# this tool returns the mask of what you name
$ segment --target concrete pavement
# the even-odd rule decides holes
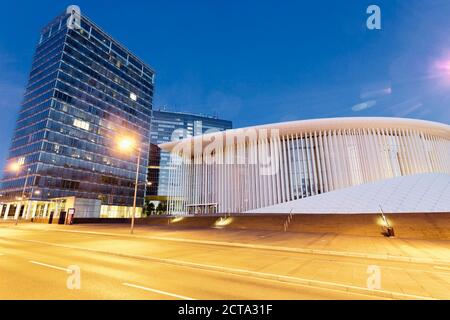
[[[46,288],[42,298],[53,298],[57,293],[59,298],[149,298],[167,291],[165,298],[173,298],[177,295],[197,299],[325,299],[353,299],[373,297],[416,298],[449,298],[450,278],[450,265],[407,262],[346,256],[283,251],[179,241],[173,241],[174,233],[169,238],[166,230],[158,228],[137,229],[137,237],[126,236],[127,227],[71,226],[55,226],[24,224],[17,226],[2,224],[0,228],[0,250],[1,272],[12,276],[0,282],[0,297],[5,298],[5,289],[24,278],[30,278],[30,286],[36,280],[39,288]],[[83,294],[70,292],[64,287],[57,289],[52,277],[46,278],[45,274],[55,274],[56,279],[67,279],[66,272],[30,263],[31,260],[65,268],[71,264],[80,265],[83,276]],[[224,233],[215,229],[215,237],[196,230],[185,230],[176,236],[188,240],[210,239],[217,240],[219,233],[221,242],[236,237],[236,233]],[[367,268],[372,264],[380,267],[382,288],[375,293],[367,291]],[[8,292],[9,298],[35,298],[43,292],[29,289]],[[287,240],[272,234],[261,238],[265,244],[274,244],[278,246]],[[27,272],[41,267],[41,273]],[[237,239],[242,243],[244,235]],[[112,234],[97,234],[98,231]],[[76,230],[83,233],[66,232]],[[389,296],[385,292],[398,294]],[[208,291],[203,285],[208,284]],[[126,297],[121,294],[127,292]]]
[[[136,226],[133,237],[140,237],[148,239],[210,244],[255,247],[285,251],[312,253],[329,255],[334,254],[342,256],[367,257],[401,261],[450,264],[450,241],[411,239],[386,238],[381,236],[371,237],[332,234],[328,233],[299,233],[249,230],[200,228],[182,229],[147,226]],[[90,224],[67,226],[32,224],[28,223],[23,225],[30,228],[60,231],[92,233],[110,235],[129,235],[129,225],[100,224],[94,225]]]
[[[368,296],[296,285],[218,272],[209,272],[204,270],[144,261],[137,259],[98,254],[79,250],[71,250],[9,240],[0,239],[1,260],[0,269],[2,276],[0,282],[0,299],[226,299],[362,299],[373,298]],[[78,265],[81,270],[81,290],[69,290],[66,286],[68,275],[65,269],[71,265]]]

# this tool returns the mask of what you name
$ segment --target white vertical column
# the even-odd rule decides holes
[[[184,214],[187,214],[188,213],[187,206],[189,200],[188,195],[189,186],[188,173],[188,169],[189,159],[190,155],[188,155],[184,154],[183,157],[184,157],[183,162],[183,184],[184,188],[183,197],[183,210]]]
[[[333,190],[338,190],[341,186],[341,182],[339,178],[339,172],[338,174],[339,169],[335,152],[333,136],[333,132],[329,129],[327,137],[328,147],[328,151],[330,160],[331,168],[331,174],[333,181]]]
[[[22,206],[21,203],[17,203],[16,209],[14,217],[15,221],[16,220],[18,219],[21,207]]]
[[[394,131],[396,132],[395,133],[398,141],[398,151],[401,156],[400,159],[400,164],[403,169],[404,173],[402,174],[408,175],[412,173],[413,171],[408,160],[408,154],[406,146],[406,143],[404,139],[404,132],[399,129]]]
[[[261,184],[259,172],[259,165],[260,167],[258,152],[258,139],[255,139],[252,143],[252,151],[254,164],[253,166],[254,188],[255,192],[254,193],[254,198],[255,208],[260,208],[262,203],[261,200],[260,194]]]
[[[282,202],[283,193],[282,186],[282,159],[280,143],[280,139],[279,134],[274,140],[274,155],[277,159],[276,164],[279,167],[275,168],[276,170],[276,182],[277,198],[276,203],[278,204]]]
[[[424,168],[423,166],[424,162],[420,153],[418,150],[418,144],[419,142],[417,138],[417,131],[413,130],[410,131],[410,136],[412,151],[416,160],[417,166],[417,173],[422,173],[424,172]]]
[[[32,211],[31,215],[32,216],[30,217],[34,219],[36,215],[37,207],[38,203],[37,201],[33,203]]]
[[[48,203],[46,202],[44,206],[43,217],[46,218],[47,216],[48,207]]]
[[[180,214],[184,214],[185,213],[184,208],[184,198],[185,200],[184,191],[184,155],[183,151],[180,151],[178,155],[177,175],[178,195],[178,210]]]
[[[382,129],[378,128],[377,127],[375,136],[377,153],[379,154],[380,164],[380,168],[381,174],[380,179],[384,179],[388,178],[387,173],[391,169],[387,168],[386,155],[386,145],[383,138],[383,133]]]
[[[439,165],[436,153],[437,153],[436,147],[434,143],[434,141],[432,135],[428,134],[429,151],[429,155],[432,162],[433,168],[433,173],[435,173],[439,172]]]
[[[336,183],[334,178],[335,172],[333,168],[331,157],[331,154],[329,144],[329,134],[330,133],[325,130],[323,133],[324,146],[324,150],[326,155],[325,157],[327,168],[327,178],[329,183],[329,187],[328,191],[332,191],[336,189]]]
[[[289,201],[290,201],[294,200],[294,196],[293,181],[292,182],[294,172],[293,167],[291,153],[291,141],[290,143],[291,137],[289,136],[286,137],[288,155],[289,175],[289,188],[290,192]]]
[[[442,155],[442,149],[439,142],[440,140],[437,136],[433,136],[433,138],[436,150],[436,153],[439,165],[439,173],[443,173],[445,172],[444,169],[445,166]]]
[[[433,172],[433,168],[429,155],[429,147],[426,133],[422,132],[421,135],[421,151],[424,157],[427,164],[427,172]]]
[[[169,160],[167,165],[168,169],[168,180],[167,191],[168,195],[167,208],[167,212],[170,214],[172,214],[172,210],[171,205],[173,196],[172,193],[171,177],[172,171],[171,173],[172,161],[172,153],[170,153],[169,156]]]
[[[284,140],[283,136],[278,138],[279,144],[280,164],[280,179],[281,195],[281,199],[280,203],[284,203],[286,200],[285,180],[285,169],[286,171],[285,162],[284,144]]]
[[[341,166],[343,169],[343,175],[346,187],[351,186],[348,163],[347,158],[348,160],[348,151],[346,146],[345,145],[344,140],[345,132],[343,135],[342,130],[343,129],[339,129],[338,134],[338,147],[340,151],[339,154],[340,158]]]
[[[260,175],[263,182],[263,191],[262,196],[264,200],[264,206],[268,206],[270,202],[269,201],[270,194],[270,190],[268,182],[268,176],[262,174],[261,169],[260,171]],[[260,139],[261,147],[262,151],[262,155],[265,157],[267,154],[267,148],[266,139]],[[265,163],[267,161],[261,161]]]
[[[303,180],[304,172],[302,172],[303,162],[304,160],[301,155],[301,144],[298,142],[301,141],[301,134],[300,137],[296,133],[296,150],[298,161],[297,167],[298,169],[298,178],[297,187],[300,186],[300,197],[298,198],[303,198],[305,193],[304,190],[303,184]]]
[[[345,187],[344,174],[344,170],[340,159],[339,154],[341,151],[338,146],[338,138],[336,130],[333,130],[330,141],[331,141],[331,146],[333,150],[333,160],[334,166],[335,168],[337,185],[338,189],[344,188]]]
[[[378,180],[382,179],[381,174],[380,164],[380,160],[379,155],[377,151],[376,144],[374,136],[375,134],[374,129],[370,128],[369,130],[368,128],[368,139],[369,147],[371,151],[371,155],[370,156],[372,160],[371,162],[372,164],[372,171],[373,169],[375,179]]]
[[[314,150],[316,161],[315,161],[317,169],[316,171],[318,184],[319,184],[316,189],[317,189],[317,194],[320,188],[320,193],[324,193],[324,186],[322,174],[322,168],[321,161],[320,148],[317,137],[317,131],[314,131],[314,146],[315,144]]]
[[[29,219],[30,217],[32,202],[30,201],[28,201],[26,206],[26,210],[24,211],[25,219]]]
[[[412,148],[412,144],[410,140],[410,134],[409,130],[404,130],[404,134],[405,146],[407,150],[409,162],[410,162],[412,171],[411,174],[415,174],[418,173],[418,169],[417,164]]]
[[[7,203],[4,215],[4,220],[7,220],[8,218],[8,216],[10,209],[11,204],[9,203]]]
[[[365,183],[370,182],[376,180],[375,174],[376,170],[374,170],[375,165],[374,164],[374,159],[370,152],[370,145],[369,141],[368,136],[365,129],[358,129],[356,133],[357,140],[356,147],[356,151],[357,159],[354,160],[359,163],[358,164],[362,163],[363,169],[357,173],[358,177],[358,183]],[[358,168],[361,168],[360,164]]]
[[[310,150],[311,160],[311,165],[312,163],[311,170],[314,183],[314,194],[317,195],[318,193],[318,188],[317,169],[317,165],[315,153],[315,147],[313,137],[313,132],[310,132],[309,135]]]
[[[444,172],[448,174],[450,174],[450,139],[443,139],[442,141],[443,145],[442,150],[444,158]]]
[[[306,181],[306,188],[310,196],[314,195],[314,188],[313,184],[314,180],[313,181],[312,171],[311,166],[312,168],[312,163],[311,148],[312,148],[310,140],[308,136],[310,134],[309,132],[305,132],[304,141],[305,139],[306,150],[307,162],[306,160],[307,170],[307,174],[308,178]]]
[[[303,179],[301,182],[304,190],[304,194],[306,197],[310,196],[308,185],[309,178],[308,171],[308,163],[309,161],[306,150],[307,146],[306,145],[306,136],[304,136],[302,132],[300,135],[300,143],[302,159],[303,173],[302,179]],[[303,185],[303,181],[304,179],[305,183]]]
[[[293,188],[296,200],[300,198],[298,187],[299,183],[298,184],[299,171],[298,173],[299,167],[300,159],[296,159],[296,153],[297,155],[295,144],[294,137],[292,134],[292,150],[291,148],[292,154],[292,163],[294,171],[293,172],[293,177],[292,177],[294,188]]]
[[[265,182],[266,192],[264,193],[266,206],[267,206],[271,205],[272,193],[272,188],[270,172],[270,165],[267,165],[267,159],[266,162],[266,173],[263,178]],[[264,157],[269,157],[269,141],[267,136],[263,141],[264,151],[263,153]]]
[[[324,150],[324,133],[323,131],[319,131],[318,142],[319,140],[320,151],[319,149],[321,162],[322,172],[322,177],[324,188],[323,192],[329,192],[330,188],[328,178],[328,169],[326,163],[326,154]]]
[[[289,136],[285,136],[284,143],[286,162],[285,168],[286,168],[285,174],[286,192],[286,201],[291,201],[293,198],[293,194],[291,190],[291,179],[292,171],[290,166],[289,149]]]

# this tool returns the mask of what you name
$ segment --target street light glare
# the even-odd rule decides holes
[[[19,163],[15,162],[13,163],[11,163],[9,169],[11,170],[9,171],[15,172],[19,172],[21,168],[21,165]]]
[[[120,151],[130,151],[134,148],[135,144],[135,140],[133,138],[129,137],[124,137],[118,140],[118,147]]]

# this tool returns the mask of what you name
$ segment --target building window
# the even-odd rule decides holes
[[[130,99],[134,101],[137,101],[137,95],[133,93],[130,93]]]
[[[86,130],[89,130],[89,126],[90,127],[88,122],[80,120],[81,119],[74,119],[73,125],[76,127]]]

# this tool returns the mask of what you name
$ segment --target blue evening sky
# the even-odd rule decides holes
[[[80,0],[76,2],[42,0],[36,1],[3,1],[0,14],[0,138],[3,143],[0,148],[0,166],[6,157],[40,28],[71,4],[78,4],[82,11],[106,31],[134,52],[157,71],[154,108],[165,105],[171,109],[217,115],[233,121],[235,127],[299,119],[344,116],[389,116],[408,117],[450,122],[450,0],[379,0],[375,1],[355,0],[314,1],[216,0],[143,1]],[[373,3],[381,7],[382,30],[369,31],[366,27],[366,8]]]

